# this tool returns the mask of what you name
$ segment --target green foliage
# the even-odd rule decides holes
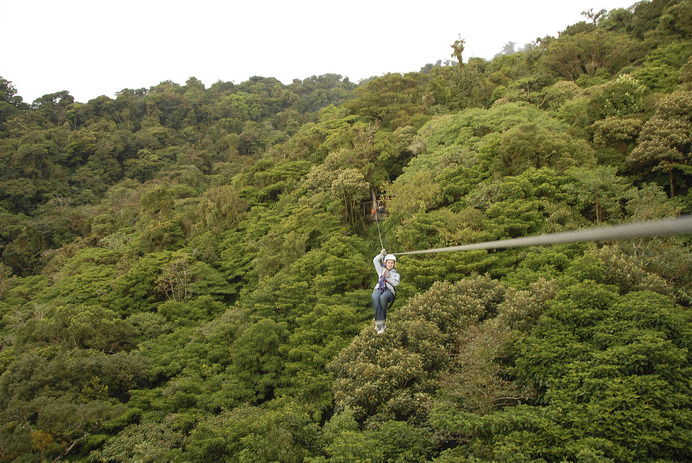
[[[50,345],[42,348],[39,344],[29,350],[24,346],[22,354],[18,352],[11,366],[0,375],[0,388],[4,413],[0,429],[1,455],[3,459],[13,459],[21,455],[48,458],[61,458],[71,452],[75,446],[89,447],[84,439],[94,439],[103,431],[121,422],[128,415],[127,407],[121,403],[126,401],[131,390],[145,382],[147,363],[139,355],[120,352],[110,355],[90,349],[74,349],[60,352],[61,340],[50,337]],[[74,320],[70,328],[74,337],[78,321]],[[35,333],[40,336],[44,335],[43,327],[37,327]]]
[[[257,402],[263,402],[273,397],[282,367],[283,359],[280,352],[280,346],[286,342],[286,327],[282,324],[278,324],[268,319],[264,319],[248,328],[232,345],[230,356],[231,364],[227,372],[236,381],[240,382],[244,396],[248,397],[250,403]]]
[[[677,42],[654,50],[648,55],[645,64],[636,70],[635,77],[650,88],[660,92],[669,93],[674,90],[678,83],[681,67],[692,55],[692,47],[689,43],[681,42]]]
[[[277,393],[280,396],[287,396],[305,401],[317,416],[330,410],[333,405],[333,400],[330,392],[332,376],[324,374],[324,365],[328,364],[350,341],[360,331],[363,317],[359,310],[351,306],[343,305],[329,305],[319,302],[313,310],[296,320],[297,326],[291,335],[285,347],[287,359],[282,373],[284,380]]]
[[[617,176],[615,168],[603,166],[594,169],[572,168],[567,171],[570,181],[565,186],[565,190],[568,196],[568,201],[573,202],[582,212],[584,216],[594,216],[596,223],[619,218],[621,214],[627,186],[625,179]]]
[[[173,461],[180,461],[180,450],[184,441],[183,429],[176,422],[175,418],[171,416],[158,423],[152,423],[132,424],[123,429],[117,436],[107,440],[103,448],[92,452],[91,458],[107,461],[122,462],[136,460],[144,462]]]
[[[49,346],[53,344],[71,346],[82,349],[90,349],[108,353],[132,349],[134,343],[136,331],[129,322],[119,319],[112,311],[95,306],[66,306],[47,311],[43,318],[30,320],[17,328],[14,346],[21,349],[25,345],[42,345]]]
[[[516,175],[528,169],[533,168],[551,167],[557,170],[562,170],[572,166],[593,164],[593,150],[586,144],[568,136],[550,132],[535,123],[529,123],[515,126],[502,135],[499,150],[500,156],[495,168],[505,174]]]
[[[425,112],[425,102],[423,95],[424,88],[420,85],[423,75],[416,73],[403,74],[388,74],[379,78],[370,80],[355,90],[355,98],[347,104],[352,113],[370,120],[381,121],[387,127],[401,127],[411,124],[413,115]]]
[[[198,425],[190,437],[186,457],[195,461],[237,462],[264,461],[301,462],[310,454],[310,442],[315,439],[316,428],[307,415],[299,406],[289,401],[282,408],[274,410],[248,406],[243,406],[207,419]]]
[[[677,408],[689,399],[686,382],[682,379],[689,368],[689,359],[684,347],[689,341],[686,334],[679,338],[678,331],[682,314],[666,298],[650,293],[632,293],[616,303],[611,293],[603,287],[584,285],[570,289],[568,306],[561,302],[567,295],[559,296],[548,314],[547,324],[538,328],[542,338],[553,340],[549,349],[543,340],[540,347],[529,338],[526,347],[537,356],[531,360],[526,355],[516,367],[534,383],[546,387],[544,399],[549,408],[569,410],[558,422],[570,431],[565,437],[601,437],[611,448],[604,449],[612,459],[639,460],[654,457],[680,458],[686,451],[683,436],[673,437],[667,430],[688,419],[688,413]],[[639,419],[647,422],[646,433],[630,433],[627,429],[642,429]],[[564,341],[566,335],[572,338],[576,349],[570,348]],[[560,329],[563,342],[552,336],[545,336],[549,332],[557,334]]]
[[[604,84],[600,87],[598,92],[590,100],[588,110],[590,116],[595,120],[597,120],[615,116],[620,117],[639,114],[647,110],[647,102],[646,97],[648,92],[645,86],[635,78],[627,74],[622,74],[612,81]]]
[[[513,372],[528,383],[537,387],[540,394],[535,404],[512,407],[487,415],[476,413],[453,413],[442,407],[434,409],[431,419],[435,426],[457,435],[464,444],[462,454],[486,460],[506,459],[509,451],[526,459],[576,459],[592,453],[610,461],[643,461],[664,458],[679,462],[688,452],[687,437],[677,431],[689,417],[689,403],[688,383],[683,379],[690,367],[686,346],[689,342],[689,334],[682,334],[680,328],[687,316],[666,297],[648,292],[633,292],[620,298],[608,287],[586,282],[569,287],[558,294],[529,336],[518,340],[514,347],[516,362]]]
[[[665,97],[659,104],[655,115],[647,121],[642,130],[638,145],[627,158],[628,163],[634,167],[644,167],[649,168],[653,171],[662,171],[667,173],[670,187],[670,196],[675,196],[675,184],[674,171],[679,170],[688,176],[692,150],[692,118],[692,91],[679,91]]]
[[[337,410],[350,409],[358,421],[381,422],[389,420],[421,420],[424,416],[426,403],[430,401],[436,386],[437,375],[449,367],[451,360],[447,352],[448,346],[454,342],[461,328],[476,323],[494,313],[502,299],[504,290],[499,284],[487,278],[480,278],[473,280],[463,280],[455,284],[447,283],[437,283],[425,293],[412,298],[406,306],[388,317],[388,330],[385,336],[377,336],[371,327],[364,328],[358,337],[336,357],[329,367],[335,373],[334,392]]]
[[[373,333],[370,294],[376,280],[370,259],[383,247],[394,253],[677,216],[690,213],[690,1],[653,0],[611,11],[585,12],[590,21],[570,25],[557,37],[544,37],[516,52],[510,42],[496,58],[461,60],[465,40],[454,42],[454,61],[425,66],[420,73],[388,74],[355,84],[333,73],[284,84],[273,78],[254,77],[243,83],[217,82],[208,88],[193,76],[182,85],[168,81],[147,89],[127,89],[80,104],[66,91],[49,94],[25,105],[10,82],[0,78],[0,407],[0,461],[552,461],[690,461],[690,306],[692,302],[692,256],[687,235],[541,247],[399,256],[397,268],[403,277],[383,335]],[[373,224],[369,210],[380,205],[386,209]]]
[[[27,106],[23,101],[21,96],[17,95],[17,91],[10,81],[0,77],[0,139],[4,138],[9,135],[5,126],[5,123],[9,120],[21,114],[21,110],[25,109]]]
[[[643,46],[640,42],[624,34],[608,31],[597,30],[581,32],[573,35],[562,36],[549,43],[545,54],[541,58],[541,64],[550,71],[565,79],[575,80],[584,74],[592,78],[601,70],[606,71],[612,75],[616,73],[625,66],[642,56]]]
[[[426,461],[435,449],[435,441],[430,431],[423,428],[418,428],[401,421],[387,421],[377,428],[360,432],[353,430],[341,430],[326,447],[327,459],[317,461],[340,462],[364,461],[379,462],[395,461],[406,462],[415,462]]]
[[[521,256],[515,267],[502,278],[503,282],[515,288],[524,289],[528,289],[533,283],[543,280],[547,281],[558,277],[564,273],[582,253],[582,246],[576,245],[565,246],[559,245],[547,247],[531,247],[521,251]]]

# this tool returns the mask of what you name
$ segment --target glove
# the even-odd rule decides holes
[[[383,259],[386,255],[386,250],[384,249],[382,249],[380,253],[381,258]]]

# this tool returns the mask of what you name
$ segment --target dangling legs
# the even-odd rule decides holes
[[[373,306],[375,314],[375,324],[378,334],[382,334],[385,330],[386,318],[386,314],[389,303],[393,300],[393,295],[391,291],[387,289],[384,293],[380,293],[379,289],[374,289],[372,296]]]

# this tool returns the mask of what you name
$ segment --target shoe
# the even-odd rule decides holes
[[[381,324],[377,324],[375,327],[376,333],[378,334],[382,334],[384,331],[383,325]]]

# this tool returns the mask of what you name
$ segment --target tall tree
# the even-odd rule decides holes
[[[597,30],[560,37],[549,44],[546,52],[539,61],[551,72],[566,79],[575,80],[583,74],[593,78],[599,70],[613,74],[643,55],[643,49],[641,43],[624,34],[607,31]]]
[[[10,119],[20,114],[22,110],[28,109],[28,105],[24,104],[21,96],[17,96],[17,91],[10,81],[5,79],[0,76],[0,138],[4,138],[7,135],[4,124]]]
[[[451,57],[456,58],[459,66],[463,65],[463,59],[462,55],[465,47],[465,40],[461,39],[461,35],[454,43],[451,47],[453,49]]]
[[[692,91],[678,91],[666,97],[660,102],[654,116],[646,122],[640,134],[637,146],[627,158],[627,162],[633,167],[644,168],[649,168],[667,173],[671,197],[675,196],[675,187],[674,174],[676,170],[681,171],[687,178],[692,172]]]

